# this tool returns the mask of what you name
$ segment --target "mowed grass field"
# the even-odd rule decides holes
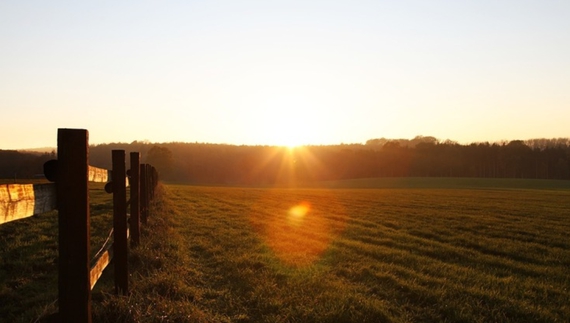
[[[383,184],[378,188],[359,189],[352,183],[344,187],[338,183],[328,183],[335,189],[315,188],[294,189],[206,187],[178,185],[163,185],[141,247],[131,252],[131,296],[114,298],[111,285],[104,280],[94,293],[94,322],[567,322],[570,318],[570,189],[544,186],[523,181],[498,189],[488,188],[496,184],[456,188],[436,182],[390,188]],[[10,296],[18,290],[16,275],[5,265],[17,261],[12,251],[8,251],[9,258],[2,258],[0,282],[5,285],[0,293],[2,316],[17,319],[17,304],[10,305]],[[2,231],[0,242],[5,249],[11,238]],[[34,240],[19,232],[21,241]],[[39,298],[40,307],[48,304]],[[30,272],[43,272],[40,267]]]
[[[155,275],[155,287],[139,299],[153,295],[156,304],[151,310],[138,312],[140,320],[160,317],[171,321],[238,322],[544,322],[566,322],[570,316],[570,281],[569,204],[570,192],[565,190],[475,189],[272,189],[173,186],[166,186],[167,206],[177,229],[168,236],[172,239],[169,260],[175,259],[180,265],[166,265],[165,276]]]

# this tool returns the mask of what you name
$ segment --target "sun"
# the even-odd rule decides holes
[[[271,141],[277,146],[281,146],[287,148],[292,151],[301,146],[308,143],[307,142],[311,139],[298,133],[293,133],[286,131],[277,131],[274,136],[274,140]]]
[[[265,141],[270,143],[271,145],[288,147],[290,150],[303,145],[318,143],[319,137],[323,132],[323,118],[317,114],[318,107],[308,99],[296,96],[287,96],[270,100],[265,103],[264,124],[264,131]]]

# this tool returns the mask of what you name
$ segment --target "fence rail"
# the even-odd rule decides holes
[[[56,208],[56,193],[55,184],[6,184],[0,186],[0,224],[29,217],[38,214],[49,212]]]
[[[110,181],[111,177],[111,171],[106,169],[103,169],[91,166],[88,166],[88,181],[91,182],[96,182],[105,183]]]
[[[47,179],[56,183],[46,184],[12,184],[0,185],[0,224],[25,218],[58,209],[59,244],[58,279],[58,296],[59,312],[52,318],[61,322],[91,322],[91,291],[112,259],[115,265],[115,294],[128,295],[128,239],[131,232],[131,246],[136,247],[140,242],[140,222],[147,223],[149,205],[158,182],[158,174],[155,168],[147,164],[140,164],[140,153],[131,153],[131,169],[125,170],[125,150],[112,150],[113,169],[109,170],[90,166],[88,162],[88,131],[83,129],[58,129],[58,159],[47,162],[44,166],[44,172]],[[89,182],[99,182],[106,183],[106,191],[113,194],[113,227],[112,231],[113,241],[108,240],[92,261],[90,257],[89,194]],[[126,188],[130,186],[130,202],[126,201]],[[130,204],[130,219],[127,219],[127,208]]]

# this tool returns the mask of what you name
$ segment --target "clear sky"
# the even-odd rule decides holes
[[[463,143],[538,138],[570,137],[570,0],[366,1],[355,0],[209,1],[28,1],[0,0],[0,149],[56,146],[57,128],[88,128],[91,143],[130,142],[135,140],[200,142],[255,145],[363,143],[372,138],[412,138],[419,134]]]

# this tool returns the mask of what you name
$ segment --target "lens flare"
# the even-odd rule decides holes
[[[251,214],[249,219],[252,226],[282,264],[293,267],[305,267],[317,262],[335,239],[343,232],[348,218],[343,205],[338,199],[338,194],[301,189],[303,183],[321,180],[328,177],[329,170],[311,151],[308,147],[301,146],[294,148],[274,147],[269,154],[262,155],[251,173],[245,174],[247,181],[261,180],[276,186],[267,190],[250,205]],[[276,176],[270,176],[270,170],[278,169]]]
[[[305,216],[309,213],[310,209],[310,204],[306,202],[303,202],[297,205],[296,205],[289,209],[288,216],[289,223],[293,224],[298,225],[304,220]]]
[[[257,211],[251,216],[251,223],[277,258],[285,265],[292,267],[302,267],[309,266],[318,261],[334,239],[343,231],[345,224],[344,214],[341,208],[335,208],[332,215],[328,207],[323,205],[323,201],[315,201],[301,200],[297,203],[286,195],[296,195],[300,194],[289,190],[277,189],[267,193],[266,197],[254,206]],[[286,202],[282,199],[289,200]]]

